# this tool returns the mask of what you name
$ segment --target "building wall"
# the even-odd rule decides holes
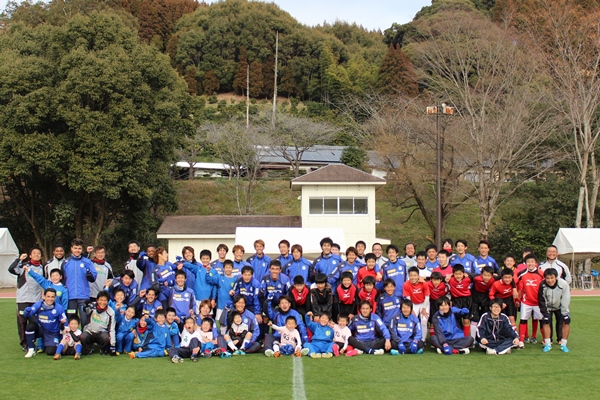
[[[169,261],[174,262],[176,261],[176,256],[181,256],[183,247],[188,246],[194,247],[196,258],[199,262],[200,257],[199,256],[202,250],[207,249],[211,251],[213,260],[217,258],[217,254],[216,250],[218,245],[222,243],[226,244],[230,248],[226,258],[233,259],[232,249],[234,245],[234,237],[230,238],[221,238],[213,239],[209,238],[203,239],[193,239],[189,238],[181,239],[168,239],[168,247]],[[254,253],[254,249],[245,249],[247,252]]]
[[[368,249],[376,240],[376,220],[375,197],[375,186],[359,185],[344,186],[326,185],[302,185],[301,205],[302,227],[336,227],[343,228],[345,233],[345,240],[348,246],[355,244],[359,240],[366,241]],[[368,213],[364,215],[338,215],[311,215],[309,212],[309,199],[312,197],[367,197],[368,201]],[[322,238],[315,238],[316,241]]]

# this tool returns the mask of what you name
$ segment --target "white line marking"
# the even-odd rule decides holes
[[[301,357],[294,357],[293,362],[293,400],[306,400],[306,396],[304,384],[303,365]]]

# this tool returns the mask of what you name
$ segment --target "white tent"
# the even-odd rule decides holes
[[[300,244],[303,248],[303,256],[309,259],[315,258],[321,254],[321,249],[319,243],[322,238],[329,237],[345,251],[346,246],[344,232],[343,228],[300,228],[296,227],[292,228],[268,227],[237,227],[236,232],[235,243],[243,246],[247,254],[254,254],[254,249],[253,244],[256,239],[262,239],[265,243],[264,253],[274,257],[279,255],[278,243],[283,239],[288,240],[291,245]]]
[[[13,261],[19,256],[19,250],[7,228],[0,228],[0,288],[9,287],[16,287],[16,277],[8,272],[8,268]]]
[[[558,249],[559,258],[565,261],[583,260],[600,256],[600,228],[560,228],[555,238],[553,243]]]

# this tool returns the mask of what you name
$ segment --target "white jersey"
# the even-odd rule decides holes
[[[348,326],[344,327],[345,328],[340,327],[337,323],[334,326],[334,342],[343,343],[344,343],[343,349],[346,349],[348,345],[348,340],[351,335],[352,335],[350,330]]]
[[[81,336],[82,332],[80,329],[78,329],[74,332],[68,331],[70,332],[64,331],[63,334],[63,338],[62,338],[66,343],[68,348],[69,347],[74,347],[75,345],[79,340],[76,341],[73,337],[74,335],[77,339]]]
[[[190,343],[193,338],[195,338],[200,342],[202,342],[201,330],[198,328],[192,333],[191,333],[186,329],[184,328],[182,332],[180,334],[181,340],[180,347],[189,347]]]
[[[280,333],[281,337],[280,344],[283,345],[291,345],[294,347],[300,347],[302,345],[300,335],[297,329],[290,330],[285,326],[281,327],[273,324],[271,327]]]

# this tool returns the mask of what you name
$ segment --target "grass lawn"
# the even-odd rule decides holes
[[[548,354],[542,353],[540,343],[506,356],[487,356],[480,352],[463,356],[441,356],[428,349],[424,355],[340,357],[328,360],[302,359],[306,398],[311,399],[367,399],[422,398],[436,396],[446,399],[482,398],[489,399],[597,399],[600,395],[600,349],[597,339],[597,315],[600,304],[600,297],[579,297],[572,300],[573,323],[569,354],[561,353],[557,346]],[[43,354],[31,359],[24,359],[17,340],[14,311],[14,300],[0,300],[0,346],[3,350],[0,365],[0,396],[4,399],[21,399],[31,396],[96,399],[131,398],[169,398],[254,399],[293,398],[293,359],[289,357],[277,359],[256,355],[226,359],[202,359],[197,363],[186,362],[174,366],[167,358],[130,360],[126,355],[115,358],[95,354],[76,362],[69,357],[57,362]]]

